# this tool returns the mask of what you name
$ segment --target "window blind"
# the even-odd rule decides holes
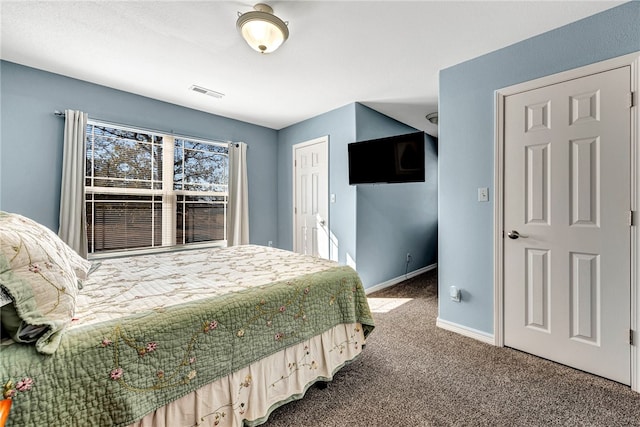
[[[226,240],[226,212],[228,197],[228,151],[226,143],[179,137],[96,122],[90,120],[87,126],[85,190],[87,210],[89,253],[169,246],[206,242],[218,242]]]

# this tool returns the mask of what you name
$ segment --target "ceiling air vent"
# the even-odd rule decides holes
[[[224,94],[202,87],[196,85],[192,85],[189,89],[195,92],[211,96],[215,98],[220,98],[224,97]]]

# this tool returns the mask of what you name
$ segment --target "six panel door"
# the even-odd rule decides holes
[[[630,66],[505,97],[504,254],[504,319],[505,345],[552,360],[626,384],[630,383],[630,175],[630,111],[627,102],[630,89]]]

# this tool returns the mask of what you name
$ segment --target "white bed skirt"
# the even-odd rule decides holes
[[[285,403],[302,398],[309,386],[320,380],[331,380],[335,372],[360,354],[365,341],[362,326],[358,323],[339,325],[313,338],[288,348],[254,363],[160,408],[129,427],[178,427],[201,426],[238,427],[244,425],[254,426],[264,423],[271,412]]]

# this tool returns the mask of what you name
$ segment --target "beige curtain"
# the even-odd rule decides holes
[[[88,118],[87,113],[73,110],[65,110],[65,122],[62,175],[59,228],[58,235],[73,249],[82,257],[87,258],[87,242],[84,186],[85,164],[85,145],[86,127]]]
[[[249,222],[248,199],[248,187],[246,161],[247,144],[241,143],[229,143],[229,175],[227,221],[227,245],[231,246],[249,244]]]

